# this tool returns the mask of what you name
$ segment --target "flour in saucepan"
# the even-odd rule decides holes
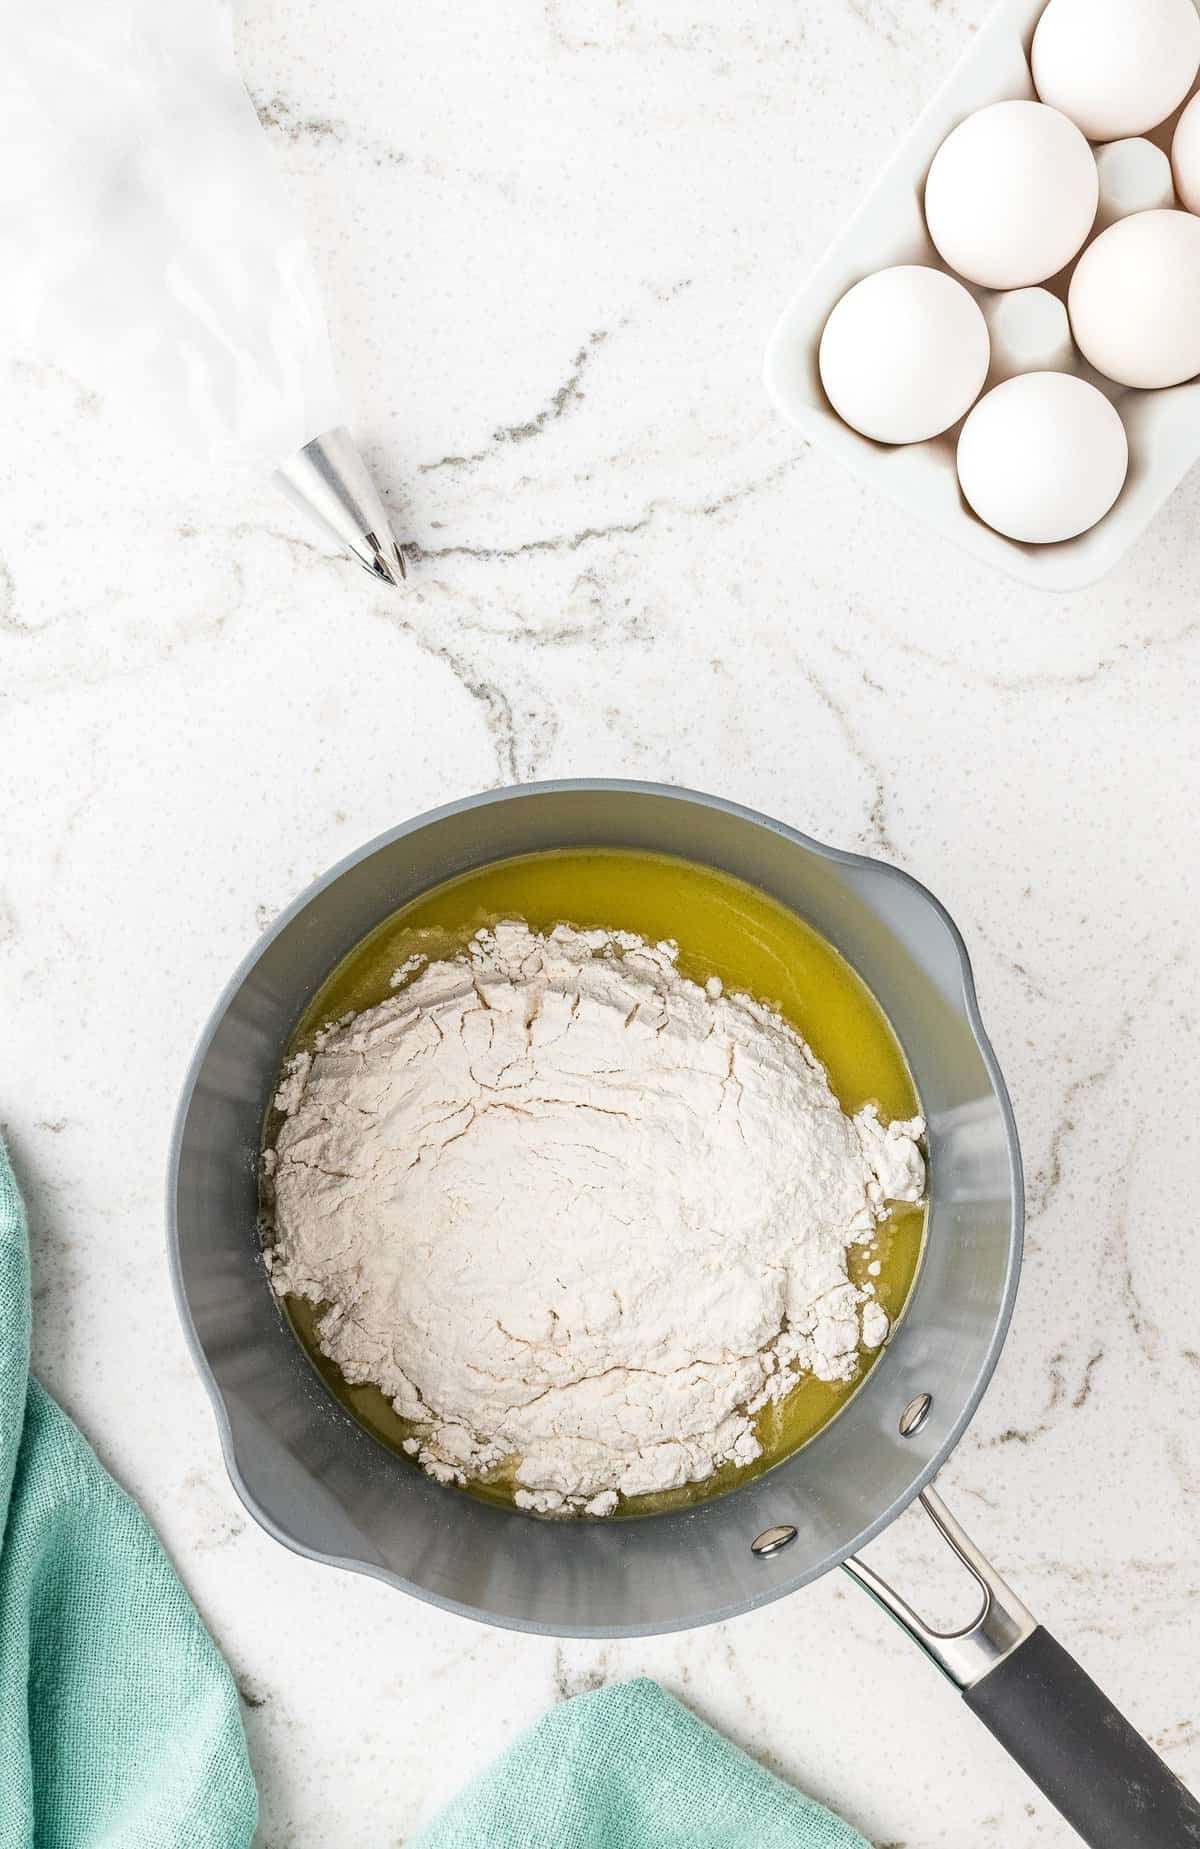
[[[436,1479],[463,1482],[515,1464],[518,1504],[541,1512],[611,1514],[619,1499],[706,1479],[722,1463],[750,1464],[760,1452],[752,1415],[808,1371],[826,1381],[851,1377],[861,1343],[878,1347],[889,1325],[870,1283],[860,1290],[847,1278],[847,1247],[869,1240],[889,1201],[919,1200],[924,1186],[920,1120],[883,1125],[872,1109],[847,1117],[812,1052],[777,1012],[712,980],[703,988],[679,972],[676,948],[621,933],[558,928],[545,935],[508,922],[476,936],[458,957],[404,967],[392,999],[326,1029],[290,1069],[276,1100],[285,1117],[268,1157],[274,1240],[267,1256],[275,1289],[323,1305],[318,1341],[349,1383],[375,1382],[421,1433],[408,1447]]]

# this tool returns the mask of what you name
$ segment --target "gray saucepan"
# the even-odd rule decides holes
[[[500,1625],[563,1636],[637,1636],[726,1619],[785,1595],[841,1564],[897,1618],[1088,1842],[1106,1849],[1200,1845],[1200,1807],[968,1541],[929,1485],[969,1422],[995,1366],[1012,1311],[1021,1254],[1023,1203],[1018,1140],[1003,1080],[981,1024],[965,947],[947,912],[908,875],[872,859],[828,848],[741,806],[665,786],[591,780],[527,786],[470,798],[403,824],[345,859],[291,906],[259,941],[222,996],[190,1068],[175,1130],[169,1178],[170,1252],[181,1316],[215,1405],[230,1476],[247,1509],[281,1542],[313,1558],[376,1576],[424,1600]],[[264,1275],[258,1239],[256,1169],[264,1116],[285,1045],[308,999],[340,958],[388,913],[449,877],[512,856],[567,847],[646,849],[713,866],[750,883],[805,918],[858,969],[891,1020],[909,1061],[928,1123],[930,1195],[926,1250],[906,1312],[861,1388],[830,1424],[789,1460],[731,1493],[683,1511],[624,1521],[549,1523],[442,1488],[368,1434],[328,1392],[282,1318]],[[977,1582],[982,1605],[977,1620],[956,1635],[935,1634],[855,1554],[917,1496]]]

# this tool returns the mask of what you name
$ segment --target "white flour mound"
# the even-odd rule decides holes
[[[509,922],[479,934],[459,957],[397,972],[394,998],[326,1029],[291,1068],[276,1101],[286,1116],[266,1163],[273,1184],[275,1243],[268,1256],[275,1289],[323,1304],[319,1343],[350,1383],[376,1382],[423,1435],[407,1446],[436,1479],[461,1483],[515,1462],[519,1504],[546,1513],[611,1514],[619,1498],[704,1480],[723,1462],[748,1463],[760,1453],[751,1415],[808,1371],[827,1381],[851,1377],[860,1341],[878,1347],[889,1324],[872,1291],[847,1280],[846,1248],[869,1240],[888,1203],[922,1196],[921,1120],[883,1126],[870,1108],[852,1119],[842,1111],[815,1056],[778,1014],[712,980],[704,989],[679,973],[674,944],[650,945],[626,933],[557,929],[545,936]]]

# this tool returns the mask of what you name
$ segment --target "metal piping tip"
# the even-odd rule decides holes
[[[289,499],[341,549],[351,554],[375,578],[397,588],[406,577],[406,564],[380,496],[348,431],[340,426],[313,439],[276,471],[277,482]]]

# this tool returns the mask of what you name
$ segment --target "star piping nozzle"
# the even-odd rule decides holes
[[[276,470],[276,480],[288,498],[340,548],[354,557],[374,578],[398,588],[406,576],[406,565],[383,502],[353,439],[344,427],[336,427],[316,437]]]

